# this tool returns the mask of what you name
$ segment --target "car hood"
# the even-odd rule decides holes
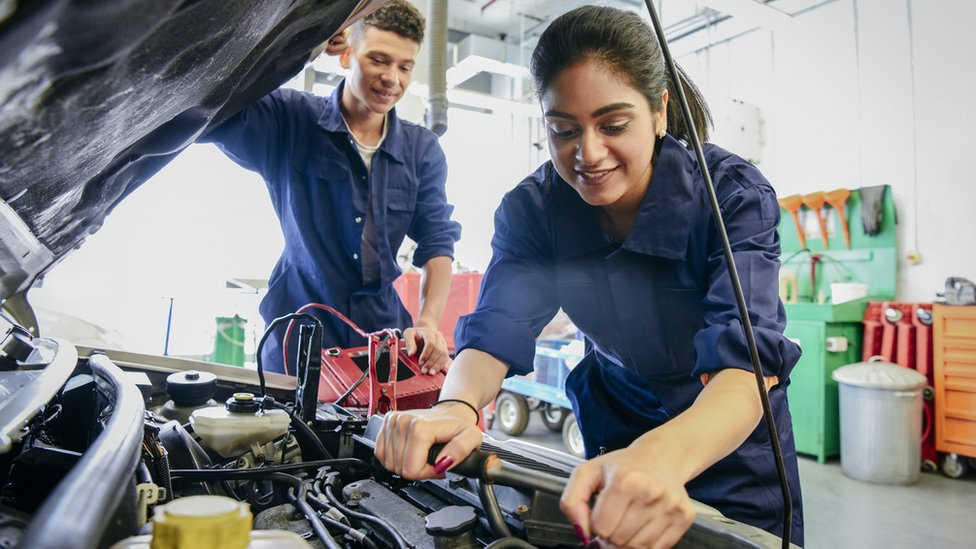
[[[347,22],[385,2],[374,0],[196,0],[32,1],[0,0],[0,300],[20,295],[42,274],[96,230],[116,205],[204,133],[252,101],[273,90],[303,68],[312,50]]]

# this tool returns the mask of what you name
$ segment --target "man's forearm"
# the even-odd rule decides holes
[[[451,282],[451,258],[446,256],[440,256],[429,259],[424,265],[421,283],[421,289],[419,313],[415,324],[420,327],[425,327],[437,329],[447,301]]]

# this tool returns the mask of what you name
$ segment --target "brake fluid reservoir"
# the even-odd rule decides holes
[[[252,443],[263,444],[287,433],[290,420],[288,413],[281,409],[262,410],[252,393],[236,393],[227,403],[225,407],[214,407],[198,409],[190,415],[190,423],[204,445],[224,457],[234,457],[247,451]]]

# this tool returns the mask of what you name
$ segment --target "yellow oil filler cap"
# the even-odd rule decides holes
[[[150,549],[245,549],[251,541],[252,515],[247,504],[222,496],[189,496],[172,502],[157,508],[153,518],[153,532]]]

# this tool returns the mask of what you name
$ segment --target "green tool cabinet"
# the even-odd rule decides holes
[[[788,396],[797,453],[815,457],[821,462],[840,453],[838,385],[830,376],[838,367],[862,361],[863,316],[868,300],[889,300],[895,297],[897,282],[897,248],[895,208],[890,189],[886,189],[882,198],[882,220],[877,234],[865,235],[861,221],[861,194],[855,189],[844,207],[851,238],[851,248],[847,249],[838,215],[829,206],[822,211],[829,238],[826,244],[821,237],[815,211],[804,208],[800,213],[800,223],[804,230],[807,248],[801,248],[796,226],[789,211],[781,210],[780,232],[782,251],[781,275],[791,278],[795,285],[796,303],[785,303],[787,322],[786,335],[800,344],[803,354],[791,374]],[[867,284],[869,298],[838,304],[829,303],[831,282],[858,282]],[[840,342],[842,337],[847,349],[840,351],[828,350],[828,341]]]
[[[800,344],[803,354],[791,374],[788,395],[797,453],[815,456],[822,464],[829,457],[839,455],[840,448],[838,384],[830,377],[835,369],[861,360],[862,325],[861,321],[866,304],[866,299],[837,305],[827,305],[799,304],[787,305],[788,322],[785,335]],[[846,349],[842,351],[828,351],[827,341],[831,339],[838,343],[846,342]],[[796,309],[791,316],[790,308]],[[794,320],[797,316],[805,320]]]

